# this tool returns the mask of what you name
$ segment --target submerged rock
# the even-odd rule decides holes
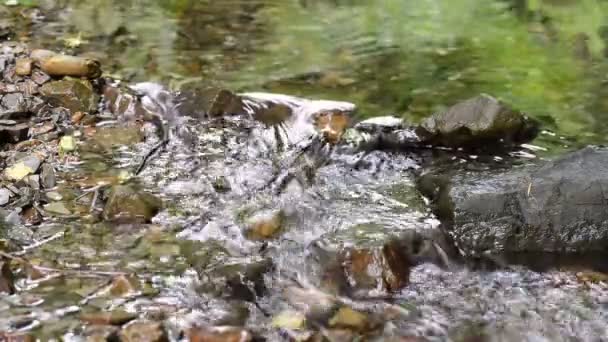
[[[105,311],[88,313],[84,313],[80,315],[80,320],[87,323],[94,325],[122,325],[137,318],[137,314],[124,311],[125,310],[115,310],[113,311]]]
[[[63,107],[69,110],[73,113],[78,111],[85,112],[93,112],[97,107],[99,97],[95,92],[91,83],[88,80],[67,78],[62,80],[50,82],[43,85],[40,89],[41,93],[52,106]]]
[[[199,327],[192,328],[187,332],[188,341],[193,342],[248,342],[253,341],[253,337],[251,333],[242,328],[225,326],[226,327],[211,327],[197,328]]]
[[[52,215],[69,215],[72,213],[69,208],[68,208],[64,202],[53,202],[46,204],[44,207],[45,211]]]
[[[136,144],[144,140],[144,136],[139,127],[135,126],[110,126],[108,127],[102,127],[96,130],[92,138],[93,143],[105,150],[124,145],[128,146]]]
[[[484,144],[496,144],[490,147],[498,147],[530,141],[538,134],[539,126],[538,122],[517,111],[513,110],[500,101],[488,95],[483,94],[459,103],[442,112],[437,113],[426,119],[416,130],[424,143],[450,147],[484,147]]]
[[[263,240],[275,237],[282,229],[285,222],[285,213],[281,210],[274,211],[260,212],[247,220],[247,226],[245,234],[249,239],[256,240]]]
[[[122,223],[148,223],[160,210],[162,206],[162,201],[152,194],[138,191],[130,186],[118,185],[113,187],[108,197],[103,213],[104,220],[115,221]]]
[[[169,341],[167,334],[162,324],[158,322],[138,321],[134,321],[122,328],[119,335],[122,342],[138,342],[142,341],[151,342],[164,342]]]
[[[369,329],[370,325],[370,319],[366,314],[345,306],[338,309],[334,316],[330,318],[328,322],[329,326],[333,328],[341,328],[358,331],[365,331]]]
[[[187,261],[203,280],[197,290],[201,292],[213,294],[221,297],[243,301],[254,302],[258,296],[264,295],[267,289],[264,278],[265,274],[271,271],[274,265],[271,259],[258,256],[243,258],[235,257],[217,241],[210,240],[203,243],[191,241],[185,241],[181,244],[180,248]]]
[[[588,147],[541,166],[531,166],[498,173],[494,172],[461,173],[449,180],[444,177],[424,175],[419,182],[421,191],[432,199],[434,210],[441,220],[444,228],[464,255],[477,256],[486,254],[502,256],[507,262],[523,263],[540,267],[550,266],[557,262],[566,263],[590,262],[603,269],[607,266],[602,264],[608,243],[608,212],[606,208],[608,197],[604,189],[608,189],[608,149]]]
[[[209,271],[207,271],[210,277],[210,290],[233,299],[255,302],[259,296],[265,295],[267,291],[266,285],[264,279],[264,275],[272,270],[274,265],[271,259],[258,259],[252,258],[252,260],[242,261],[224,264]]]
[[[396,242],[393,240],[378,248],[347,248],[341,253],[342,264],[348,282],[351,287],[358,290],[366,289],[371,290],[379,289],[386,291],[397,291],[408,285],[410,270],[414,265],[409,255],[409,251],[401,249]]]
[[[102,325],[91,325],[86,327],[83,333],[86,338],[86,342],[98,342],[115,341],[119,340],[118,335],[119,330],[116,326]]]
[[[387,237],[386,241],[379,241],[373,238],[355,245],[340,247],[334,259],[331,251],[323,250],[317,244],[319,259],[325,266],[322,277],[322,287],[333,292],[341,292],[361,294],[372,291],[389,292],[399,291],[409,284],[410,271],[414,266],[426,262],[430,262],[442,266],[447,266],[445,259],[432,240],[415,231],[408,231],[398,236]]]
[[[240,96],[226,89],[211,87],[196,88],[186,89],[181,92],[176,100],[179,102],[179,110],[180,114],[198,118],[207,117],[219,117],[227,115],[242,114],[246,113],[245,105]]]
[[[351,124],[351,112],[343,111],[335,110],[337,111],[320,111],[314,118],[314,125],[318,132],[323,135],[326,141],[332,144],[335,144],[339,142],[346,130]]]

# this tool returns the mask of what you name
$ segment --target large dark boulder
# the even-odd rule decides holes
[[[488,95],[483,94],[459,103],[442,112],[437,113],[423,121],[416,131],[422,141],[427,144],[451,147],[488,147],[488,146],[497,148],[525,142],[532,140],[538,133],[539,126],[538,122],[511,108],[502,102]]]
[[[440,219],[445,230],[464,255],[471,256],[493,255],[501,256],[501,260],[540,266],[549,266],[557,263],[592,263],[594,267],[602,267],[600,257],[608,253],[608,149],[588,147],[541,166],[522,167],[503,172],[489,171],[460,173],[450,178],[430,174],[421,177],[418,183],[419,189],[432,200],[434,211]]]

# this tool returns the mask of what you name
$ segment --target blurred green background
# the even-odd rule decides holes
[[[45,13],[42,21],[34,20],[18,39],[28,40],[35,46],[58,48],[74,53],[93,53],[104,62],[106,73],[131,81],[151,80],[162,82],[176,89],[192,84],[217,84],[237,90],[259,90],[357,102],[362,116],[396,114],[415,121],[443,107],[482,92],[491,94],[543,121],[546,128],[579,143],[603,143],[608,129],[608,88],[606,84],[608,27],[608,1],[600,0],[334,0],[236,0],[210,1],[178,0],[134,0],[40,1],[28,0],[20,13]]]

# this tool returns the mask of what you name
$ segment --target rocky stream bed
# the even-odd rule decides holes
[[[462,101],[416,125],[389,116],[354,122],[355,104],[264,93],[238,93],[225,89],[201,86],[174,93],[155,83],[126,84],[101,75],[101,65],[94,59],[64,55],[11,42],[0,44],[0,166],[3,175],[0,184],[0,340],[15,341],[446,341],[602,341],[608,339],[606,251],[608,240],[607,181],[608,151],[599,146],[548,159],[536,155],[539,148],[529,144],[541,131],[540,123],[486,94]]]

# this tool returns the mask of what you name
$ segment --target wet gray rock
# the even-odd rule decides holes
[[[211,270],[205,270],[209,277],[209,283],[199,289],[206,292],[214,292],[231,299],[255,302],[257,298],[266,294],[267,290],[264,280],[264,274],[270,272],[274,265],[271,259],[257,258],[252,258],[250,260],[234,263],[228,263]]]
[[[17,93],[10,93],[5,95],[3,95],[1,103],[2,107],[7,108],[5,109],[10,109],[18,107],[23,103],[24,103],[24,98],[23,94]]]
[[[528,264],[533,266],[544,267],[557,263],[593,263],[600,263],[608,245],[608,193],[608,149],[588,147],[541,166],[522,167],[502,172],[491,171],[473,172],[462,172],[449,179],[443,176],[425,175],[418,182],[420,190],[432,200],[434,212],[441,220],[445,230],[463,254],[470,256],[499,255],[503,261]]]
[[[46,100],[52,105],[56,107],[63,107],[69,110],[73,113],[78,111],[85,112],[93,112],[96,108],[99,100],[99,96],[95,92],[91,83],[87,80],[79,79],[66,78],[61,80],[47,83],[40,88],[40,91]]]
[[[35,154],[31,154],[19,160],[4,170],[4,174],[7,179],[17,181],[21,180],[27,176],[36,173],[41,164],[45,157]]]
[[[14,85],[10,84],[5,86],[3,91],[3,85],[0,83],[0,94],[4,91],[7,92],[0,100],[0,119],[5,120],[19,120],[26,119],[37,113],[39,113],[41,109],[45,107],[43,100],[37,97],[25,96],[24,93],[30,90],[19,89]]]
[[[25,178],[25,182],[28,186],[34,190],[40,190],[40,176],[38,175],[31,175]]]
[[[19,92],[14,92],[3,95],[0,101],[0,119],[17,119],[29,116],[31,113],[28,102],[23,94]],[[13,89],[16,91],[19,89]]]
[[[413,230],[398,235],[394,234],[387,234],[386,240],[376,239],[380,230],[376,230],[376,234],[372,238],[364,239],[356,244],[343,246],[340,242],[337,248],[330,249],[320,244],[313,245],[314,256],[320,263],[324,264],[321,279],[322,287],[330,292],[350,294],[365,294],[370,291],[396,292],[408,285],[411,269],[417,265],[428,262],[442,266],[448,266],[437,245],[428,237]],[[342,236],[338,235],[326,242],[348,240]]]
[[[538,134],[539,126],[538,122],[515,110],[498,100],[488,95],[483,94],[459,103],[441,112],[435,114],[423,121],[416,131],[424,143],[449,147],[483,147],[487,144],[492,144],[491,147],[498,147],[530,141]]]
[[[52,165],[48,164],[45,163],[42,167],[41,169],[40,176],[41,185],[46,189],[48,189],[53,188],[56,184],[56,178],[54,169]]]
[[[47,74],[37,69],[32,72],[31,79],[33,82],[39,85],[42,85],[47,82],[51,80],[51,77]]]

